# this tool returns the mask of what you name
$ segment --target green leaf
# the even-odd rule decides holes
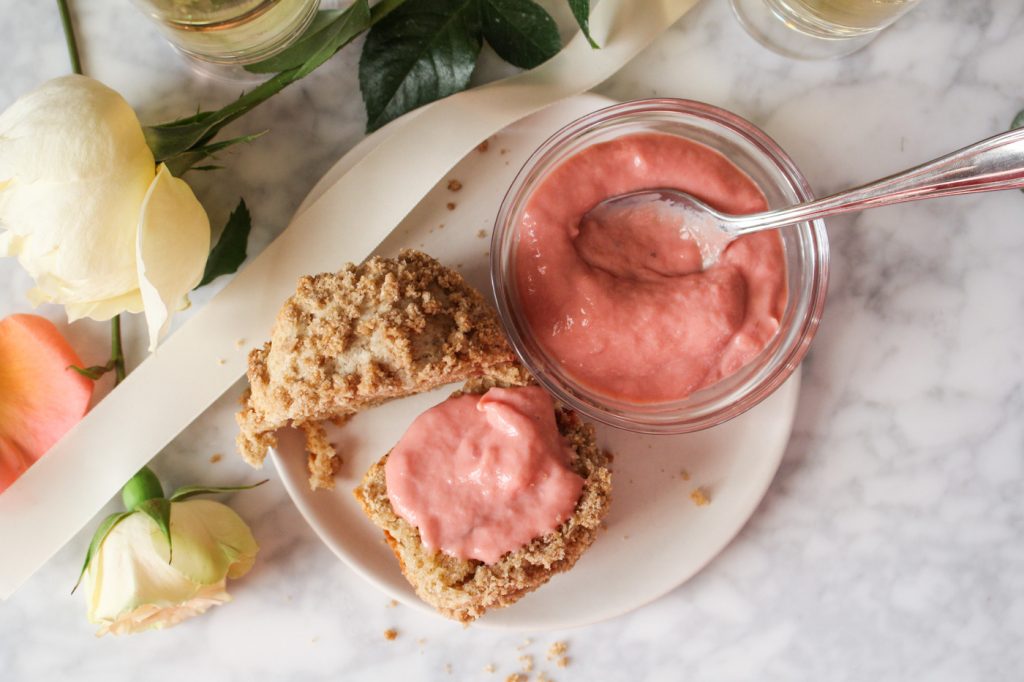
[[[299,66],[306,61],[318,50],[325,40],[325,31],[332,30],[334,24],[340,19],[344,19],[345,12],[341,10],[320,10],[304,34],[286,49],[278,54],[265,60],[252,64],[245,65],[245,70],[255,73],[276,73]]]
[[[371,8],[371,26],[377,23],[399,6],[403,4],[407,0],[382,0]]]
[[[152,470],[145,466],[122,487],[122,501],[127,511],[134,511],[143,503],[151,499],[163,497],[163,490],[158,478]]]
[[[146,141],[158,162],[167,160],[207,143],[225,126],[257,106],[292,83],[306,76],[326,61],[370,25],[370,12],[367,0],[356,0],[343,14],[344,18],[331,23],[331,28],[320,33],[320,39],[307,60],[274,76],[228,105],[216,111],[199,112],[195,115],[168,123],[144,128]]]
[[[592,48],[599,49],[599,45],[594,41],[590,34],[589,23],[589,17],[590,11],[589,0],[568,0],[570,8],[581,30]]]
[[[211,251],[207,261],[203,277],[201,281],[196,288],[202,287],[222,275],[234,273],[244,261],[247,255],[247,242],[251,227],[251,217],[244,200],[240,199],[238,206],[231,214],[216,244]]]
[[[103,542],[116,525],[125,518],[134,512],[129,511],[122,511],[107,516],[100,524],[94,534],[87,551],[83,565],[77,580],[71,592],[73,594],[77,589],[92,559],[95,555]]]
[[[168,563],[170,563],[173,552],[170,529],[171,515],[171,501],[162,497],[148,499],[137,506],[135,510],[148,516],[155,522],[167,541],[169,554]]]
[[[482,0],[481,9],[483,32],[486,40],[500,57],[515,66],[528,69],[536,66],[551,58],[562,48],[557,24],[546,10],[531,0]]]
[[[169,498],[171,502],[176,502],[188,499],[199,495],[214,494],[241,491],[253,489],[267,483],[269,479],[265,479],[255,484],[242,486],[213,487],[201,486],[187,486],[177,489]]]
[[[179,177],[186,171],[194,168],[200,170],[214,168],[209,166],[199,167],[193,166],[198,162],[236,144],[252,142],[268,132],[265,130],[258,133],[240,136],[216,143],[207,144],[181,153],[165,161],[172,175]]]
[[[105,374],[113,370],[113,365],[109,362],[107,365],[101,366],[92,366],[84,368],[73,365],[69,365],[66,369],[70,369],[83,376],[93,381],[97,381]]]
[[[482,44],[482,33],[479,0],[406,0],[369,31],[361,56],[359,67],[360,86],[368,117],[367,131],[372,131],[411,110],[465,89],[468,85]]]

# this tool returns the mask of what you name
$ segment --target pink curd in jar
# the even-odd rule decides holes
[[[384,468],[389,501],[398,515],[419,529],[421,540],[428,549],[442,551],[459,558],[494,563],[504,555],[553,530],[573,514],[584,480],[568,467],[573,452],[556,427],[553,399],[540,387],[492,388],[483,395],[468,395],[448,399],[419,416],[390,453]]]
[[[642,189],[678,188],[725,212],[739,214],[767,209],[766,199],[755,183],[721,154],[701,144],[674,135],[641,132],[584,148],[550,172],[529,196],[519,225],[514,277],[522,311],[536,339],[578,384],[611,398],[636,403],[655,403],[679,400],[726,377],[752,360],[777,333],[787,300],[785,253],[780,235],[774,230],[743,236],[729,245],[714,266],[702,271],[699,245],[681,234],[678,221],[659,204],[637,204],[604,217],[602,225],[582,217],[604,198]]]

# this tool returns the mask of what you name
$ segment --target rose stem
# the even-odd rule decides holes
[[[60,14],[73,73],[78,74],[83,73],[78,52],[77,42],[75,36],[67,0],[56,0]]]
[[[120,315],[115,315],[111,321],[111,361],[115,373],[114,386],[118,385],[126,376],[125,361],[122,349]]]
[[[77,74],[83,74],[75,35],[67,0],[57,0],[58,7],[70,60],[72,71]],[[108,367],[112,366],[115,373],[115,386],[126,377],[125,362],[122,348],[120,315],[115,315],[111,321],[111,356]]]

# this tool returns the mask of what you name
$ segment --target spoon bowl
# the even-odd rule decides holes
[[[738,236],[731,225],[729,215],[719,212],[690,194],[670,188],[660,188],[647,190],[639,190],[609,197],[596,205],[584,216],[581,224],[591,221],[599,225],[608,225],[624,212],[633,211],[641,207],[654,207],[659,213],[671,216],[681,239],[695,242],[701,254],[702,268],[706,270],[715,264],[726,247]]]

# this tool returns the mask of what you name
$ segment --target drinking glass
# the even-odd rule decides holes
[[[786,56],[804,59],[824,59],[844,56],[862,48],[874,39],[880,31],[894,22],[917,4],[920,0],[731,0],[733,10],[743,27],[756,39],[770,49]]]
[[[180,51],[199,60],[223,65],[243,65],[263,60],[285,49],[309,26],[317,12],[320,0],[134,0],[135,4],[158,23],[164,36]]]

